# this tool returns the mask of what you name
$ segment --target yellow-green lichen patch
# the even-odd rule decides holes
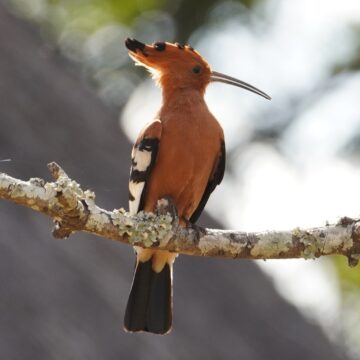
[[[172,233],[172,220],[171,216],[167,214],[158,216],[152,213],[144,212],[140,212],[136,215],[132,216],[123,209],[118,209],[113,211],[111,217],[112,223],[118,227],[120,235],[128,234],[128,241],[133,245],[138,245],[148,247],[150,247],[155,244],[165,245],[164,242],[166,243],[171,237]]]
[[[164,241],[168,241],[169,236],[171,237],[172,224],[171,223],[172,219],[170,215],[160,215],[158,216],[152,213],[144,212],[140,212],[135,216],[133,218],[134,222],[131,230],[132,232],[129,241],[132,245],[138,244],[146,247],[150,247],[155,244],[163,244]]]
[[[112,213],[111,214],[111,220],[113,224],[119,228],[119,232],[121,236],[126,234],[129,236],[133,235],[132,234],[132,229],[134,224],[132,219],[130,215],[122,208],[120,209],[114,209]]]
[[[106,225],[110,223],[110,217],[107,213],[96,206],[93,199],[89,198],[88,197],[85,201],[89,211],[89,215],[87,221],[86,227],[101,232]]]
[[[56,191],[61,192],[64,199],[66,199],[67,204],[69,208],[73,208],[77,207],[78,200],[80,199],[84,199],[85,195],[79,184],[76,181],[72,180],[65,176],[60,176],[56,183],[57,184]]]
[[[265,259],[266,258],[275,258],[280,257],[280,254],[288,252],[292,246],[292,239],[288,234],[284,233],[270,232],[266,232],[268,233],[259,234],[257,240],[255,244],[252,248],[250,252],[253,257]]]
[[[159,215],[158,218],[159,219],[158,234],[160,245],[161,246],[165,246],[169,241],[172,237],[173,233],[172,228],[173,230],[173,219],[171,215],[170,214],[167,214],[163,215]]]
[[[59,191],[65,190],[65,189],[72,192],[81,197],[85,197],[84,195],[84,191],[82,190],[80,186],[76,181],[72,180],[66,176],[60,176],[56,182],[58,188],[56,189]]]

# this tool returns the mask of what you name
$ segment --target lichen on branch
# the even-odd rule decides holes
[[[272,231],[256,233],[249,233],[237,231],[209,229],[193,226],[182,228],[179,224],[174,205],[169,198],[159,200],[156,213],[147,213],[141,212],[132,216],[123,209],[108,211],[97,206],[95,202],[95,193],[89,190],[84,191],[78,183],[70,178],[60,166],[52,162],[48,166],[54,182],[47,182],[39,178],[32,178],[28,181],[23,181],[0,172],[0,197],[48,215],[53,219],[55,224],[52,234],[57,238],[67,238],[75,231],[85,231],[105,238],[143,247],[157,248],[190,255],[207,256],[219,256],[235,258],[256,259],[315,258],[326,255],[345,255],[349,260],[349,266],[356,266],[360,258],[360,220],[344,217],[336,224],[303,230],[298,228],[288,231]]]

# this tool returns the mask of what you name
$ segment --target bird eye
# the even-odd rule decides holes
[[[153,44],[155,45],[154,46],[155,50],[160,51],[164,51],[166,47],[166,46],[165,42],[157,42]]]
[[[199,74],[201,71],[201,66],[199,65],[195,65],[197,66],[193,67],[192,72],[195,74]]]

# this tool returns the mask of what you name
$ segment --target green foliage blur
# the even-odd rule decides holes
[[[88,0],[8,0],[13,10],[18,15],[36,23],[40,28],[44,36],[50,38],[50,42],[57,44],[63,54],[81,66],[86,79],[96,88],[103,101],[120,108],[125,105],[131,92],[146,75],[142,70],[131,68],[123,42],[126,37],[135,37],[144,42],[163,41],[177,41],[181,43],[187,43],[192,34],[203,27],[221,24],[231,17],[239,15],[246,21],[251,9],[264,0],[241,0],[231,1],[209,0],[200,0],[195,2],[188,0]],[[217,16],[210,19],[211,11],[221,4],[221,10]]]
[[[72,24],[89,34],[95,31],[103,26],[113,22],[120,23],[132,27],[137,18],[145,13],[149,13],[157,11],[165,12],[171,15],[175,23],[176,31],[176,39],[180,42],[185,42],[193,32],[207,22],[207,16],[210,10],[220,3],[224,3],[224,1],[214,0],[200,0],[195,2],[188,0],[138,0],[134,1],[126,0],[78,0],[74,1],[68,0],[12,0],[11,3],[19,12],[28,17],[38,19],[44,26],[44,22],[55,34],[59,34],[67,25]],[[240,4],[246,9],[250,9],[263,0],[237,0],[233,1],[228,1],[229,4],[234,3]],[[228,14],[224,13],[222,20],[226,20]]]

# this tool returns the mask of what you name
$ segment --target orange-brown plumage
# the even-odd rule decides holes
[[[181,226],[196,222],[202,211],[211,193],[221,181],[225,170],[225,151],[223,130],[208,108],[204,100],[205,90],[210,81],[219,81],[242,87],[268,98],[266,94],[246,83],[211,70],[207,62],[191,47],[168,43],[156,43],[152,45],[146,45],[135,40],[127,39],[126,43],[131,57],[140,65],[144,66],[151,72],[162,88],[163,104],[155,119],[146,126],[140,134],[134,146],[132,157],[132,166],[129,185],[130,195],[130,213],[141,211],[153,212],[159,199],[166,197],[171,197],[176,207]],[[171,330],[172,290],[171,284],[172,264],[177,255],[166,251],[137,248],[137,266],[125,317],[125,328],[129,331],[145,331],[163,334]]]
[[[219,124],[209,111],[205,103],[198,94],[189,93],[180,98],[170,106],[164,105],[158,116],[162,126],[162,133],[156,165],[153,169],[148,184],[144,211],[154,211],[157,200],[169,195],[175,203],[180,221],[184,226],[188,221],[198,206],[208,182],[213,172],[221,151],[221,144],[223,140],[223,131]],[[180,112],[175,110],[179,105],[184,109]]]

